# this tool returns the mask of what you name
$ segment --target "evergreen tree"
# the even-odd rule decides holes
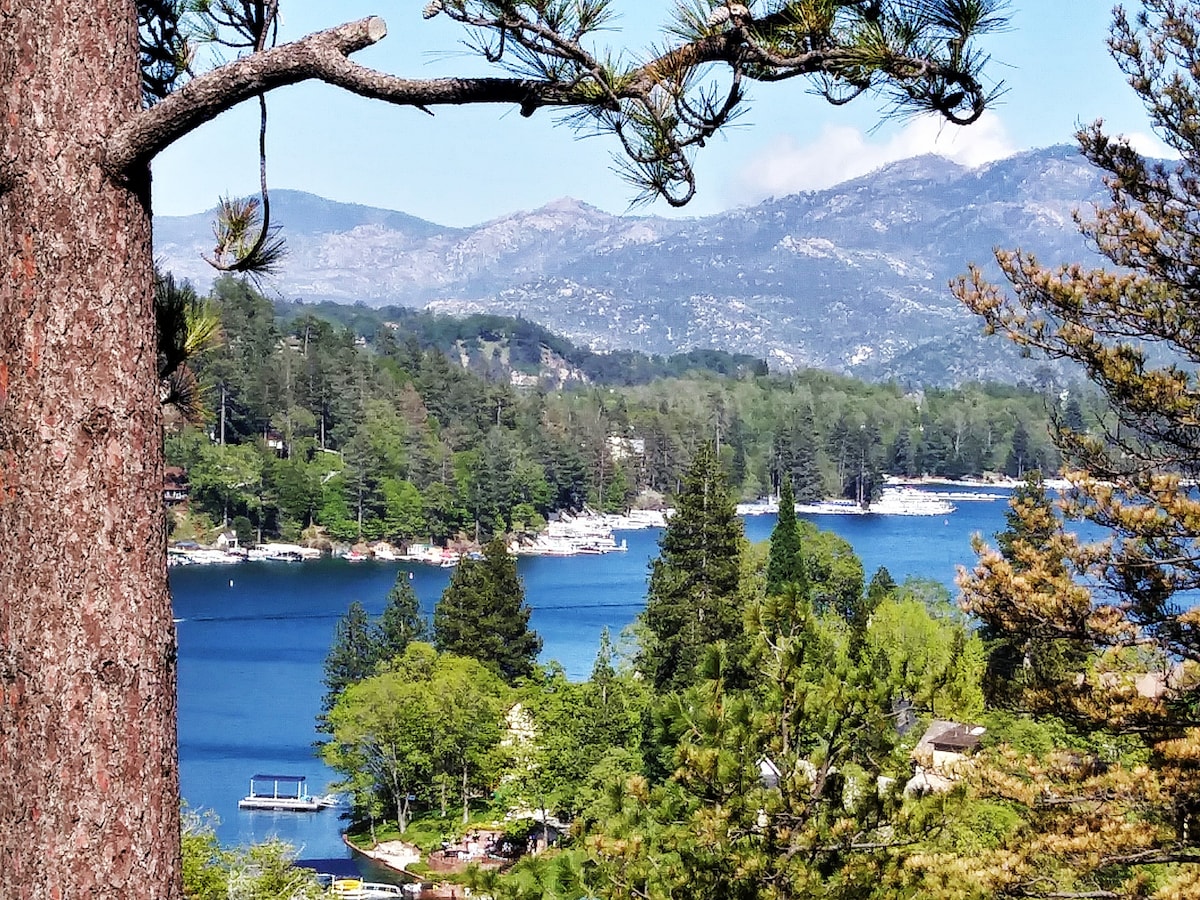
[[[726,433],[726,443],[732,449],[729,461],[729,476],[730,482],[736,489],[744,483],[748,471],[747,462],[747,438],[745,426],[742,416],[735,409],[731,414]]]
[[[865,510],[882,492],[883,478],[880,448],[881,439],[878,427],[874,422],[867,422],[860,425],[856,432],[851,429],[843,439],[845,464],[842,468],[843,474],[843,496],[854,500]]]
[[[597,654],[589,681],[601,694],[602,702],[606,702],[608,689],[616,676],[616,672],[613,663],[614,650],[609,629],[606,624],[602,629]]]
[[[411,642],[424,640],[427,627],[427,623],[420,613],[419,602],[414,592],[408,570],[401,569],[387,596],[384,609],[375,626],[376,639],[381,659],[390,659],[403,653]]]
[[[684,477],[683,487],[675,503],[675,510],[660,540],[660,556],[652,562],[647,604],[641,618],[648,631],[638,664],[657,690],[675,690],[695,682],[696,668],[706,648],[720,640],[735,644],[742,638],[741,614],[736,602],[739,583],[739,558],[743,536],[742,527],[711,445],[701,445]]]
[[[1057,524],[1054,506],[1047,493],[1041,471],[1034,469],[1026,472],[1022,483],[1013,490],[1005,516],[1006,529],[995,535],[998,549],[1019,571],[1028,568],[1028,560],[1020,560],[1019,541],[1037,548],[1044,546],[1054,534]],[[1027,509],[1038,513],[1035,517],[1024,513]]]
[[[1011,477],[1021,478],[1032,465],[1032,454],[1030,446],[1030,436],[1028,430],[1023,421],[1018,420],[1013,432],[1011,440],[1011,449],[1005,464],[1005,473]]]
[[[434,611],[434,633],[437,650],[476,659],[511,683],[516,679],[533,674],[535,660],[542,647],[542,639],[528,627],[531,610],[524,602],[524,590],[516,569],[515,558],[509,554],[502,538],[496,537],[485,547],[482,559],[462,559]]]
[[[770,466],[770,472],[772,491],[778,490],[777,486],[782,482],[785,473],[790,473],[792,468],[793,454],[791,436],[791,430],[785,431],[781,428],[776,428],[772,436]]]
[[[843,622],[817,613],[791,590],[750,603],[747,618],[747,664],[753,667],[753,688],[732,690],[715,663],[673,705],[686,721],[671,743],[671,767],[661,782],[616,771],[624,789],[603,790],[578,822],[581,882],[560,894],[492,892],[495,897],[678,897],[730,900],[880,900],[898,897],[966,897],[931,881],[912,888],[905,886],[908,859],[926,849],[930,833],[941,830],[951,806],[938,803],[934,830],[928,815],[902,793],[912,762],[895,725],[895,698],[908,696],[927,710],[936,696],[939,713],[967,718],[978,712],[978,641],[964,636],[962,623],[935,617],[922,602],[888,600],[861,639],[868,652],[857,655]],[[763,761],[771,763],[778,778],[763,776]]]
[[[324,675],[323,680],[326,690],[322,703],[322,720],[336,702],[339,696],[347,687],[372,675],[380,657],[379,635],[372,626],[368,615],[361,602],[354,600],[337,624],[333,642],[324,662]]]
[[[802,597],[807,597],[808,583],[796,521],[794,500],[790,476],[785,474],[781,483],[777,524],[771,534],[766,580],[766,590],[769,595],[781,593],[785,584],[793,584]]]
[[[897,586],[888,569],[884,566],[880,566],[873,575],[867,589],[867,597],[871,608],[877,607],[882,601],[895,594]]]
[[[873,614],[885,601],[895,598],[898,592],[898,587],[886,567],[882,566],[877,569],[864,593],[860,594],[858,598],[842,608],[842,612],[851,628],[851,652],[857,657],[863,648],[865,639]]]
[[[1081,434],[1087,431],[1082,408],[1078,395],[1072,393],[1066,401],[1063,412],[1062,426],[1070,432]]]
[[[946,476],[951,472],[953,451],[952,441],[942,422],[932,416],[926,415],[922,421],[919,467],[922,472],[929,475]]]
[[[792,453],[790,473],[794,495],[797,501],[803,503],[815,503],[823,499],[825,495],[823,480],[818,463],[817,454],[816,424],[812,404],[806,404],[801,409],[792,431]]]
[[[911,430],[907,427],[903,427],[898,430],[890,451],[890,469],[892,473],[909,477],[914,477],[919,474],[919,464],[917,456],[917,449],[913,443]]]
[[[1073,640],[1048,640],[1041,636],[1011,631],[1001,619],[985,614],[979,630],[988,650],[984,689],[989,704],[1000,707],[1037,708],[1053,711],[1057,708],[1057,686],[1071,679],[1082,667],[1088,653],[1084,644]],[[1033,567],[1053,578],[1067,579],[1071,578],[1066,560],[1045,555],[1042,549],[1052,545],[1060,524],[1052,501],[1046,492],[1041,472],[1035,469],[1027,472],[1021,485],[1013,491],[1005,517],[1007,528],[995,535],[997,549],[1014,573],[1029,573]]]

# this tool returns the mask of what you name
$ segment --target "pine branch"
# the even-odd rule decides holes
[[[855,85],[858,92],[874,86],[870,73],[880,74],[896,98],[897,108],[932,111],[962,125],[977,120],[991,97],[976,79],[977,61],[958,57],[944,60],[923,55],[924,46],[893,47],[886,41],[867,49],[838,41],[808,42],[790,37],[796,26],[790,12],[777,12],[752,22],[747,15],[729,19],[729,27],[716,33],[702,33],[626,73],[617,72],[587,52],[573,34],[561,34],[546,21],[525,18],[513,8],[498,17],[476,17],[432,3],[426,17],[444,11],[470,27],[498,33],[501,44],[486,54],[500,63],[507,47],[533,77],[406,79],[352,63],[347,56],[384,38],[387,30],[382,18],[370,17],[264,50],[265,25],[253,33],[255,51],[196,78],[134,118],[111,137],[107,156],[109,170],[118,174],[147,161],[182,136],[240,102],[282,86],[317,79],[365,97],[427,110],[429,106],[486,103],[514,104],[525,117],[544,107],[575,107],[578,126],[591,122],[598,130],[615,132],[626,151],[630,181],[678,206],[686,202],[695,190],[689,153],[736,116],[742,97],[741,79],[769,81],[806,76]],[[728,90],[688,100],[689,83],[697,70],[708,64],[724,64],[730,71]]]
[[[298,41],[234,60],[197,77],[153,106],[140,112],[110,136],[107,157],[108,168],[115,173],[123,173],[136,164],[147,162],[172,143],[223,112],[265,91],[315,78],[330,68],[332,62],[378,42],[386,35],[386,24],[379,17],[370,17],[310,35]]]

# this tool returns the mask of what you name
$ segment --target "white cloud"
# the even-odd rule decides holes
[[[742,168],[731,188],[739,203],[753,203],[770,196],[781,196],[799,191],[821,189],[866,174],[894,161],[930,153],[939,154],[967,167],[973,167],[1011,155],[1016,151],[999,117],[987,112],[977,123],[966,128],[942,123],[930,116],[915,120],[884,141],[874,142],[857,129],[843,126],[825,126],[815,141],[803,145],[789,134],[774,139]]]

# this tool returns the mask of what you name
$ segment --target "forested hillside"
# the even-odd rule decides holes
[[[465,365],[482,376],[505,379],[513,372],[565,382],[593,382],[608,385],[639,384],[666,377],[685,375],[697,370],[725,375],[767,374],[767,362],[750,355],[711,349],[700,349],[664,356],[629,350],[597,352],[579,346],[530,320],[483,313],[457,317],[397,306],[375,309],[359,304],[351,306],[330,302],[313,304],[277,303],[276,309],[284,320],[314,316],[349,328],[356,335],[372,340],[383,330],[391,330],[417,342],[422,349],[436,349],[463,361]]]
[[[246,539],[277,535],[292,540],[314,525],[334,539],[444,540],[536,528],[556,509],[616,509],[673,495],[696,448],[711,440],[737,497],[752,498],[775,492],[783,469],[792,473],[799,501],[875,493],[886,474],[964,477],[999,471],[1013,476],[1034,466],[1054,472],[1059,462],[1046,434],[1047,405],[1077,419],[1085,414],[1076,395],[1047,383],[1043,392],[987,385],[930,391],[864,383],[814,370],[774,376],[748,358],[711,353],[659,359],[628,353],[612,357],[577,351],[570,344],[525,323],[493,317],[466,323],[417,313],[395,318],[339,307],[349,326],[321,317],[326,308],[288,307],[281,314],[248,282],[226,278],[216,283],[209,304],[220,320],[221,342],[194,362],[209,410],[203,427],[176,426],[167,440],[168,462],[188,470],[196,533],[232,521]]]

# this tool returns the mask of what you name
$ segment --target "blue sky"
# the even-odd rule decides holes
[[[821,188],[866,173],[891,160],[935,151],[972,167],[1026,149],[1071,142],[1076,126],[1102,117],[1111,131],[1129,135],[1143,152],[1166,155],[1105,47],[1112,6],[1103,0],[1013,0],[1009,31],[989,37],[983,46],[992,56],[990,75],[1008,88],[994,112],[965,130],[928,120],[879,123],[881,105],[869,96],[837,109],[806,93],[803,81],[753,86],[748,111],[739,124],[699,153],[697,197],[680,213],[659,202],[636,212],[699,216],[801,190]],[[634,193],[612,170],[613,140],[577,137],[544,111],[529,120],[502,106],[436,110],[434,115],[360,99],[323,85],[304,84],[270,94],[269,174],[272,187],[301,189],[333,199],[399,210],[445,225],[470,225],[569,196],[612,212],[625,212]],[[374,13],[388,21],[389,34],[380,44],[356,55],[357,61],[406,77],[483,74],[487,67],[461,47],[461,30],[443,17],[422,20],[423,0],[288,0],[284,4],[284,40]],[[188,214],[211,208],[219,197],[257,191],[257,104],[244,104],[170,147],[154,164],[154,202],[158,214]],[[611,46],[640,51],[660,40],[657,25],[666,21],[673,0],[615,0],[620,16],[604,39]]]

